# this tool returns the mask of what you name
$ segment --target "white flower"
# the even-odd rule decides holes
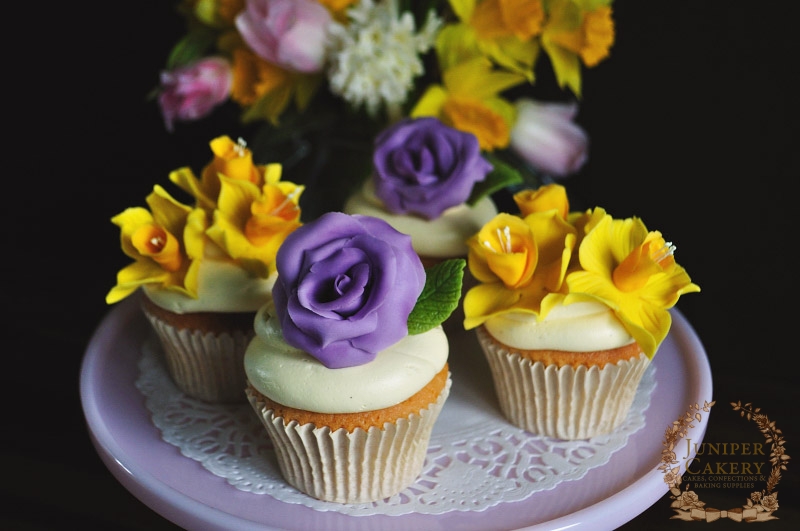
[[[431,10],[423,28],[417,34],[413,14],[406,12],[399,14],[396,0],[381,1],[376,4],[373,0],[362,0],[348,11],[349,24],[333,23],[329,29],[329,67],[327,73],[331,90],[355,107],[365,106],[370,116],[375,116],[383,104],[392,113],[404,103],[416,77],[425,72],[420,56],[433,46],[442,21]]]

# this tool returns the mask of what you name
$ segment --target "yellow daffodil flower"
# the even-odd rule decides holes
[[[227,49],[232,59],[232,72],[231,99],[247,110],[242,118],[245,123],[265,119],[275,126],[279,125],[279,118],[293,99],[299,111],[306,109],[323,80],[323,76],[319,74],[308,74],[293,72],[282,68],[259,57],[243,44],[238,35],[230,35],[223,39],[220,48]]]
[[[536,38],[541,32],[546,13],[540,0],[450,0],[450,5],[460,22],[446,25],[441,31],[437,41],[437,49],[440,64],[446,68],[459,63],[466,59],[484,55],[506,70],[523,75],[531,82],[534,78],[534,68],[539,52],[539,44]]]
[[[676,264],[673,255],[675,248],[671,243],[665,242],[660,232],[649,232],[639,217],[617,220],[605,214],[587,233],[580,245],[579,254],[581,270],[570,272],[565,279],[570,292],[563,302],[567,303],[577,300],[597,300],[609,306],[648,356],[652,357],[670,329],[671,319],[668,309],[674,306],[682,294],[700,291],[700,287],[693,283],[684,269]]]
[[[459,130],[475,134],[482,150],[490,151],[507,147],[510,140],[510,131],[515,119],[514,106],[498,94],[524,81],[524,77],[518,74],[494,70],[490,61],[482,57],[478,57],[446,69],[442,74],[443,85],[433,85],[429,87],[411,112],[411,117],[428,116],[437,117],[444,123]]]
[[[263,185],[265,168],[254,164],[251,151],[242,138],[235,142],[229,136],[220,136],[209,142],[214,158],[202,169],[200,181],[190,168],[186,167],[175,170],[169,174],[170,180],[187,192],[197,200],[198,205],[210,211],[215,208],[220,189],[220,176],[223,175],[231,179],[246,181],[258,186]]]
[[[118,272],[117,283],[106,296],[106,303],[112,304],[124,299],[142,285],[156,284],[196,298],[197,290],[199,259],[203,256],[206,215],[202,209],[193,209],[176,201],[160,186],[156,185],[146,201],[151,210],[139,207],[129,208],[112,218],[112,222],[121,228],[121,246],[124,253],[136,261]]]
[[[560,88],[569,87],[577,97],[581,97],[581,62],[588,67],[593,67],[608,56],[615,39],[615,31],[610,0],[550,0],[548,4],[548,17],[541,35],[542,46],[550,59]]]
[[[538,250],[529,226],[520,218],[507,214],[501,213],[484,225],[478,233],[468,240],[469,254],[469,268],[474,277],[481,282],[486,283],[502,282],[509,290],[528,285],[538,262]]]
[[[544,212],[531,214],[524,219],[504,213],[499,214],[467,242],[469,247],[468,260],[470,271],[481,283],[469,290],[464,299],[465,329],[475,328],[493,316],[510,311],[520,311],[533,313],[543,317],[563,296],[561,292],[564,278],[575,242],[574,230],[554,209]]]
[[[270,164],[265,167],[263,186],[259,187],[248,181],[233,179],[221,174],[221,188],[212,224],[207,231],[208,237],[234,259],[238,260],[243,267],[252,273],[264,277],[275,271],[275,259],[278,249],[288,235],[301,225],[299,199],[304,187],[287,181],[280,181],[281,164]]]
[[[567,220],[570,210],[570,208],[565,187],[562,185],[554,183],[542,186],[537,189],[527,189],[519,191],[513,195],[513,199],[520,211],[522,217],[535,212],[542,212],[553,209],[557,210],[561,218]]]

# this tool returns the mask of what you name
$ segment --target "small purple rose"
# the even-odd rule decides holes
[[[209,57],[170,71],[163,71],[160,76],[160,91],[158,97],[158,101],[165,124],[166,129],[171,132],[174,128],[175,120],[189,121],[196,120],[204,117],[228,98],[232,82],[232,76],[230,64],[222,57]]]
[[[288,236],[279,249],[276,260],[278,275],[272,294],[284,338],[291,345],[307,352],[329,368],[340,368],[363,364],[373,360],[378,352],[396,343],[408,334],[407,320],[425,285],[425,271],[411,244],[410,236],[400,233],[382,220],[366,216],[329,212],[297,229]]]
[[[414,119],[404,119],[385,130],[376,138],[373,158],[375,193],[390,212],[397,214],[416,214],[428,219],[436,219],[448,208],[462,204],[468,199],[475,183],[484,180],[493,167],[481,154],[477,139],[474,135],[447,126],[436,118],[425,117]]]

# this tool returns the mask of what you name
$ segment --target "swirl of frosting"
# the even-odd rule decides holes
[[[284,340],[278,320],[270,315],[267,304],[258,313],[255,320],[256,337],[252,340],[245,354],[244,365],[248,380],[258,391],[272,400],[289,407],[322,413],[353,413],[390,407],[412,396],[424,387],[446,364],[449,352],[448,340],[441,326],[432,329],[422,334],[407,336],[397,343],[379,352],[374,360],[367,364],[337,369],[329,369],[311,355],[290,345]]]
[[[463,204],[446,209],[437,219],[428,220],[414,215],[393,214],[386,209],[381,201],[375,194],[374,184],[370,178],[364,184],[361,189],[347,200],[344,209],[345,213],[366,215],[382,219],[403,233],[411,236],[414,249],[421,256],[445,258],[466,256],[468,251],[466,240],[481,229],[483,225],[497,215],[496,206],[488,196],[481,199],[473,206]]]
[[[541,321],[537,321],[537,315],[521,312],[508,312],[490,318],[484,324],[488,332],[498,341],[512,347],[525,350],[558,350],[576,352],[587,352],[617,348],[632,343],[634,340],[615,316],[608,306],[594,302],[578,302],[567,305],[556,306]]]

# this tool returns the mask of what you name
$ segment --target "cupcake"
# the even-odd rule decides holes
[[[501,411],[511,423],[534,434],[561,439],[584,439],[609,433],[618,427],[627,416],[640,380],[672,325],[669,311],[683,294],[701,291],[674,259],[675,246],[665,240],[659,231],[649,231],[640,218],[615,219],[599,206],[584,212],[571,212],[564,187],[555,183],[513,195],[521,214],[500,213],[469,240],[469,269],[479,283],[468,291],[464,299],[464,329],[475,331],[490,368]]]
[[[263,306],[255,320],[256,336],[251,342],[243,359],[248,382],[247,395],[273,444],[282,475],[289,484],[316,499],[342,503],[363,503],[387,498],[410,486],[422,470],[432,429],[447,397],[451,383],[448,364],[449,344],[440,324],[458,303],[464,260],[447,261],[426,272],[412,247],[411,239],[377,218],[330,211],[287,236],[277,255],[278,278],[273,291],[273,303]]]
[[[283,239],[300,225],[300,211],[297,203],[303,187],[280,181],[281,165],[256,166],[243,141],[235,143],[229,137],[219,137],[210,142],[214,157],[203,170],[201,179],[197,179],[188,167],[171,172],[170,179],[195,198],[195,205],[182,204],[158,184],[145,200],[149,208],[131,207],[111,219],[121,229],[121,250],[135,261],[118,272],[117,282],[105,299],[111,305],[139,291],[142,310],[160,339],[168,372],[178,388],[190,397],[214,403],[245,402],[245,376],[243,366],[244,351],[254,335],[253,320],[258,309],[269,301],[276,276],[275,255]]]
[[[387,128],[376,137],[373,155],[373,171],[360,190],[346,201],[343,212],[381,218],[399,231],[411,236],[413,246],[426,268],[450,258],[466,258],[468,249],[465,241],[498,213],[488,193],[496,188],[501,174],[493,171],[493,166],[481,153],[477,138],[472,134],[457,130],[432,117],[404,119]]]

